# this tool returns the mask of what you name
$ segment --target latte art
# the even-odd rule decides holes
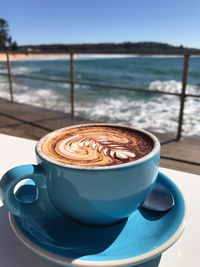
[[[92,134],[90,134],[91,138],[83,135],[77,135],[70,137],[64,139],[57,143],[55,147],[55,150],[57,154],[63,157],[72,159],[77,160],[77,159],[87,161],[92,161],[100,163],[101,162],[106,164],[103,165],[108,165],[110,161],[117,159],[127,159],[130,157],[135,157],[135,154],[129,151],[128,148],[113,143],[113,141],[109,141],[107,137],[100,133],[100,135],[95,137],[95,139],[92,139]]]
[[[135,132],[121,130],[121,128],[97,126],[86,127],[74,128],[62,131],[45,139],[42,146],[42,151],[49,157],[57,161],[67,164],[79,166],[107,166],[120,164],[136,160],[151,151],[152,145],[149,140],[142,137]]]

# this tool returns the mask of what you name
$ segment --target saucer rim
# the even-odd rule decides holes
[[[81,267],[105,267],[109,266],[110,267],[114,266],[116,267],[129,266],[139,264],[152,259],[159,255],[160,255],[170,247],[177,241],[184,231],[187,220],[187,207],[185,199],[182,193],[176,184],[167,176],[161,172],[158,174],[162,175],[162,179],[168,180],[180,193],[183,199],[184,209],[184,215],[182,221],[179,226],[175,233],[165,242],[156,248],[141,255],[123,259],[113,260],[96,261],[92,261],[77,259],[70,258],[57,255],[44,249],[37,245],[29,239],[27,237],[20,229],[17,224],[14,216],[9,211],[8,215],[10,224],[13,231],[22,243],[34,252],[39,255],[47,259],[52,262],[62,265],[74,266]]]

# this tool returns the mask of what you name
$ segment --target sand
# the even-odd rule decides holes
[[[26,54],[17,54],[11,53],[13,54],[9,54],[9,57],[10,61],[26,60],[43,59],[51,59],[68,58],[68,55],[66,54],[30,54],[32,53]],[[0,61],[6,61],[6,54],[4,53],[0,53]]]

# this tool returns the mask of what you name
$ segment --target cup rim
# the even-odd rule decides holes
[[[89,170],[109,170],[116,169],[138,165],[146,161],[150,158],[155,154],[160,151],[160,143],[157,137],[153,134],[148,131],[145,130],[140,128],[121,124],[105,123],[87,123],[85,124],[79,124],[65,127],[57,129],[43,136],[37,143],[35,147],[36,154],[46,161],[58,166],[70,169]],[[44,154],[41,147],[45,139],[49,136],[58,132],[63,131],[67,129],[70,129],[82,127],[86,127],[88,126],[100,126],[111,127],[126,128],[126,129],[144,133],[145,134],[153,140],[154,145],[152,150],[146,155],[134,161],[129,162],[115,165],[107,166],[81,166],[66,164],[52,159]]]

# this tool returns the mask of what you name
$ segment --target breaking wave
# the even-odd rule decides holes
[[[76,85],[76,91],[75,114],[89,118],[95,121],[102,121],[126,124],[148,129],[162,133],[167,132],[176,132],[180,106],[180,101],[179,96],[175,96],[159,94],[139,92],[139,93],[122,90],[106,89],[100,89],[93,87]],[[87,78],[88,82],[98,80],[98,82],[105,83],[117,84],[119,80],[123,84],[127,84],[133,87],[144,87],[151,91],[151,90],[175,93],[181,94],[182,84],[177,75],[181,74],[177,66],[181,59],[176,59],[171,67],[166,63],[165,59],[145,59],[135,58],[134,65],[132,62],[134,58],[123,59],[117,58],[114,60],[102,59],[99,61],[93,58],[91,63],[90,61],[86,62],[81,61],[78,65],[76,79],[82,81]],[[43,107],[61,111],[70,112],[70,88],[69,84],[58,84],[47,82],[21,79],[17,78],[13,79],[14,101]],[[15,62],[12,67],[13,74],[23,74],[36,76],[41,74],[45,77],[55,77],[63,79],[67,78],[68,73],[65,61],[45,61]],[[200,131],[200,98],[187,97],[185,105],[183,131],[183,135],[199,135]],[[200,88],[196,74],[197,66],[191,73],[192,79],[187,86],[186,93],[191,94],[200,94]],[[10,99],[7,78],[8,77],[0,75],[0,97]],[[1,72],[5,74],[6,68],[1,66]],[[146,70],[150,71],[150,75],[143,74]],[[163,71],[159,75],[158,71],[162,66]]]

